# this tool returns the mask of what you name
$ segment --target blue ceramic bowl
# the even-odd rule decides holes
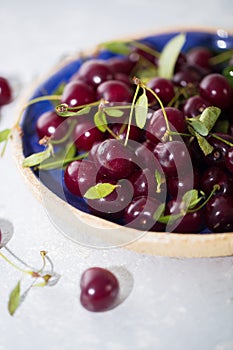
[[[23,156],[26,157],[33,153],[38,152],[43,150],[43,147],[38,144],[38,139],[35,128],[36,122],[39,116],[46,111],[53,108],[51,102],[46,101],[44,102],[36,103],[27,108],[23,116],[22,123],[23,134],[22,143]],[[186,41],[183,50],[184,52],[195,46],[205,46],[213,50],[220,51],[233,48],[233,35],[228,34],[223,30],[204,31],[194,30],[182,30],[182,32],[186,33]],[[48,78],[39,85],[34,91],[30,98],[31,99],[45,95],[53,94],[60,85],[62,83],[68,82],[71,76],[79,69],[83,62],[83,58],[78,58],[73,59],[67,63],[63,64]],[[40,179],[47,188],[63,200],[68,201],[72,206],[81,211],[88,213],[88,209],[84,200],[73,195],[68,192],[62,182],[63,181],[62,170],[54,170],[48,171],[42,177],[40,173]],[[150,44],[161,51],[164,46],[173,36],[177,35],[180,31],[162,33],[136,38],[146,44]],[[115,55],[107,51],[102,51],[98,57],[107,60]],[[229,250],[227,254],[220,252],[212,254],[208,254],[205,256],[218,255],[229,255]],[[169,255],[176,256],[176,254],[160,252],[162,253],[158,255]],[[198,254],[194,253],[190,255],[192,256],[206,255],[202,253]],[[38,178],[38,173],[34,170],[34,176]],[[64,188],[65,196],[63,192],[60,188]],[[183,256],[180,252],[178,255]],[[197,236],[205,236],[203,235],[195,235]],[[189,237],[194,236],[194,235],[189,235]],[[214,236],[208,234],[207,236]]]

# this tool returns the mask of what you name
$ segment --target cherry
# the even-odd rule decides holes
[[[80,119],[82,120],[78,121],[74,129],[73,134],[73,139],[77,149],[88,151],[91,149],[94,143],[102,141],[104,138],[104,133],[99,130],[95,125],[93,121],[86,119]]]
[[[182,196],[188,191],[194,189],[199,189],[199,174],[195,169],[191,175],[190,172],[185,173],[187,174],[182,174],[178,177],[168,177],[167,180],[168,191],[170,195],[174,198],[177,198],[178,194],[180,198]]]
[[[109,102],[131,102],[133,97],[131,88],[126,84],[121,81],[111,80],[104,82],[98,86],[97,91],[97,98],[99,99],[103,99]]]
[[[175,94],[173,83],[169,80],[164,78],[159,77],[155,77],[148,82],[147,86],[153,90],[158,96],[160,98],[164,105],[166,105],[171,101]],[[149,92],[147,93],[150,104],[151,103],[156,101],[155,97]]]
[[[233,198],[232,196],[219,194],[220,195],[213,196],[208,202],[205,209],[205,218],[207,227],[214,232],[231,232],[233,229]]]
[[[129,148],[124,146],[119,140],[113,139],[107,139],[101,143],[100,143],[96,151],[96,162],[97,168],[99,168],[101,172],[107,175],[113,179],[121,179],[129,177],[135,169],[135,163],[134,165],[135,156],[133,152]]]
[[[163,183],[160,189],[157,188],[158,183],[157,185],[156,179],[154,173],[151,172],[150,169],[146,168],[146,169],[136,171],[129,177],[129,181],[132,183],[134,190],[134,197],[147,196],[154,197],[158,199],[162,199],[159,197],[164,197],[165,188],[165,184]]]
[[[95,93],[94,91],[89,85],[82,81],[78,80],[76,80],[69,82],[65,87],[62,95],[61,102],[62,103],[66,103],[68,106],[73,107],[79,106],[91,103],[95,101],[96,99]]]
[[[188,98],[185,102],[183,108],[183,112],[186,117],[194,117],[200,115],[203,111],[203,110],[211,105],[209,101],[205,100],[205,99],[198,95],[196,95]]]
[[[100,59],[91,59],[83,63],[78,72],[78,78],[84,81],[94,87],[96,87],[103,82],[109,80],[113,79],[113,74],[111,69],[105,61]]]
[[[227,108],[231,105],[232,99],[232,89],[228,81],[225,77],[220,74],[216,73],[212,73],[205,76],[200,83],[199,87],[200,93],[200,94],[203,98],[207,100],[213,105],[220,108]]]
[[[135,154],[137,157],[137,161],[141,169],[148,168],[153,173],[155,173],[155,170],[158,162],[157,161],[153,152],[155,147],[155,144],[154,144],[147,140],[147,141],[138,146],[135,150]]]
[[[0,106],[2,106],[8,104],[12,99],[12,90],[9,83],[7,79],[3,77],[0,77]]]
[[[68,126],[67,121],[63,118],[57,115],[55,111],[51,109],[51,111],[44,112],[38,119],[36,123],[36,130],[39,137],[41,139],[45,136],[50,137],[52,136],[54,140],[58,140],[64,137],[66,134],[68,130]]]
[[[210,59],[213,55],[211,51],[208,48],[204,47],[194,47],[196,48],[192,48],[186,55],[188,63],[189,63],[193,65],[197,65],[203,68],[208,69],[210,68]]]
[[[189,85],[191,85],[198,86],[198,85],[202,78],[204,74],[201,70],[201,69],[196,66],[192,66],[186,65],[183,68],[182,66],[182,70],[177,71],[174,75],[172,80],[175,85],[178,86],[185,87]]]
[[[132,227],[144,231],[150,231],[148,230],[157,231],[164,231],[164,225],[155,220],[153,217],[156,211],[161,203],[157,199],[144,196],[134,198],[127,208],[125,210],[124,217],[125,221],[129,227]]]
[[[96,184],[97,169],[96,168],[94,163],[88,160],[76,160],[68,164],[64,173],[64,181],[67,188],[72,194],[79,196],[83,196],[88,189]]]
[[[155,144],[162,140],[162,139],[164,135],[167,130],[167,126],[165,120],[164,114],[162,109],[158,109],[160,110],[155,111],[152,116],[148,124],[147,129],[146,135],[149,140]],[[186,122],[183,114],[179,109],[171,107],[165,107],[165,110],[170,127],[171,131],[182,133],[186,131]]]
[[[217,184],[221,187],[220,188],[217,192],[214,193],[220,194],[219,193],[223,194],[227,194],[231,195],[233,192],[233,177],[221,168],[219,167],[213,166],[206,169],[203,174],[200,181],[202,190],[206,193],[205,194],[209,195],[213,189],[213,186]]]
[[[168,223],[168,229],[170,232],[187,233],[193,233],[198,232],[203,228],[204,222],[203,210],[200,209],[193,212],[187,212],[182,216],[169,225]],[[168,202],[165,213],[167,215],[171,215],[171,220],[173,215],[175,216],[180,214],[180,213],[182,209],[182,201],[180,200],[173,200],[173,199]]]
[[[136,63],[128,56],[124,57],[116,57],[110,58],[107,62],[108,66],[111,70],[113,72],[115,79],[117,73],[122,73],[127,75],[131,75],[130,74]]]
[[[112,308],[114,304],[117,299],[119,292],[119,283],[117,279],[113,273],[106,269],[98,267],[92,267],[83,272],[80,282],[81,293],[80,297],[80,301],[83,307],[90,311],[97,312],[106,311]]]
[[[166,176],[179,176],[190,170],[187,166],[189,164],[190,158],[189,153],[184,142],[178,141],[171,141],[164,143],[161,142],[157,144],[154,150],[154,153],[160,164]]]

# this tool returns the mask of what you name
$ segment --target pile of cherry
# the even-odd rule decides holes
[[[64,172],[64,182],[66,187],[73,195],[85,198],[90,212],[97,216],[142,230],[165,231],[185,233],[212,232],[229,232],[233,230],[233,90],[232,86],[233,58],[221,64],[211,64],[211,60],[216,53],[205,47],[196,47],[185,53],[180,53],[176,62],[172,79],[156,76],[147,78],[146,86],[155,92],[163,106],[150,91],[146,90],[149,106],[145,127],[141,128],[136,124],[134,112],[129,129],[130,106],[133,100],[136,87],[133,77],[137,75],[141,63],[156,69],[160,61],[154,55],[137,48],[132,48],[132,52],[126,56],[118,56],[105,60],[95,58],[86,60],[65,86],[62,95],[60,103],[65,104],[73,111],[89,106],[89,113],[68,118],[62,117],[54,110],[41,114],[36,125],[39,139],[48,136],[55,140],[62,139],[69,131],[72,122],[73,128],[71,135],[76,148],[76,154],[89,153],[84,159],[70,161]],[[213,150],[205,156],[196,138],[190,133],[188,120],[198,118],[203,111],[210,106],[218,107],[221,111],[220,117],[206,138],[207,142]],[[184,195],[193,189],[198,193],[198,198],[192,207],[185,207]],[[105,127],[103,131],[96,123],[95,116],[98,110],[105,110]],[[85,195],[90,188],[95,188],[100,195],[92,198]],[[113,189],[109,192],[102,193],[99,184],[106,184]],[[168,121],[171,135],[166,135]],[[144,93],[141,86],[139,95]],[[102,186],[103,192],[108,187]],[[96,101],[101,101],[99,106]]]

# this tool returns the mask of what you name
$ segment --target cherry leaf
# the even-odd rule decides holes
[[[126,55],[130,54],[131,50],[127,42],[119,41],[109,41],[111,42],[106,42],[101,44],[100,47],[105,49],[113,53],[124,55]]]
[[[107,122],[105,113],[102,111],[100,110],[96,112],[94,116],[94,122],[96,126],[101,132],[105,132],[107,130],[106,125],[107,127]]]
[[[199,135],[196,131],[195,136],[197,139],[199,145],[205,156],[209,154],[213,151],[214,147],[210,145],[210,143],[205,139],[206,138],[200,135]]]
[[[50,143],[49,145],[44,151],[33,154],[24,159],[23,164],[24,167],[30,167],[35,166],[40,164],[51,156],[52,152],[52,146]]]
[[[8,305],[8,310],[11,316],[13,316],[18,307],[19,307],[20,303],[20,292],[21,290],[20,285],[20,280],[10,294]]]
[[[136,123],[139,128],[143,129],[146,123],[148,111],[148,100],[145,89],[143,89],[143,92],[136,102],[135,107],[135,115]]]
[[[203,126],[204,124],[209,133],[215,124],[221,113],[221,109],[218,109],[220,108],[214,106],[210,106],[210,107],[205,108],[203,112],[201,114],[199,118],[199,121],[202,122]],[[203,136],[205,136],[204,134]]]
[[[175,65],[178,57],[185,42],[186,38],[185,34],[181,33],[172,38],[165,46],[162,51],[160,56],[158,68],[158,76],[161,77],[168,79],[172,79],[174,72]]]
[[[104,198],[113,192],[116,188],[117,187],[119,187],[119,185],[115,185],[110,183],[99,183],[89,188],[84,195],[84,198],[89,199],[97,199]]]
[[[153,218],[156,222],[163,216],[165,209],[165,203],[163,203],[159,205],[155,212],[153,216]]]
[[[104,111],[108,116],[113,117],[121,117],[124,113],[124,112],[118,109],[115,109],[113,108],[108,107],[104,109]]]
[[[68,143],[65,148],[58,152],[52,157],[49,157],[39,164],[38,169],[42,170],[50,170],[58,168],[63,168],[67,163],[72,161],[76,153],[76,148],[74,143],[72,142],[73,143]],[[84,157],[80,155],[79,158],[81,159]]]
[[[202,198],[203,197],[199,197],[198,192],[198,191],[199,190],[193,189],[188,191],[183,195],[182,200],[182,201],[187,209],[191,209],[197,205],[199,203]]]
[[[11,129],[7,129],[0,131],[0,143],[3,142],[7,141],[9,138],[11,131]]]
[[[192,118],[188,119],[188,124],[191,125],[194,130],[198,133],[203,136],[207,136],[209,134],[209,130],[208,129],[202,121],[201,121],[197,118]]]

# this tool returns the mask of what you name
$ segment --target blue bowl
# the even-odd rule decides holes
[[[22,119],[23,139],[22,137],[23,153],[24,157],[43,150],[43,146],[39,145],[35,127],[37,120],[42,113],[53,108],[53,105],[48,101],[44,101],[30,106],[26,109]],[[195,46],[204,46],[216,51],[220,52],[224,50],[233,48],[233,36],[227,33],[223,30],[217,30],[212,32],[208,31],[194,31],[182,31],[186,33],[186,41],[183,50],[184,52]],[[78,57],[64,65],[60,68],[46,80],[41,83],[32,94],[31,99],[45,95],[53,94],[60,85],[60,84],[68,82],[72,75],[79,69],[83,62],[83,58]],[[42,172],[40,172],[40,181],[59,197],[67,201],[73,206],[81,211],[88,212],[88,209],[84,200],[69,193],[63,183],[63,177],[62,170],[57,170],[47,171],[41,176]],[[172,32],[169,32],[137,38],[143,43],[155,46],[157,50],[161,51],[164,46],[171,38],[180,33],[180,31],[176,31]],[[108,51],[102,51],[97,57],[106,60],[116,55],[113,54]],[[32,170],[34,175],[38,177],[38,172]],[[64,193],[60,190],[64,187]]]

